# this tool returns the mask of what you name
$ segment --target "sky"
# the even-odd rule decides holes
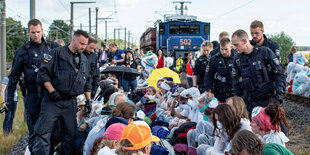
[[[298,0],[294,1],[288,0],[218,0],[214,1],[208,0],[192,0],[188,7],[187,14],[197,16],[199,21],[211,22],[211,40],[217,40],[219,32],[226,31],[231,34],[238,29],[243,29],[249,32],[249,26],[252,21],[259,20],[264,23],[265,34],[275,34],[283,31],[293,39],[297,46],[310,46],[310,0]],[[112,39],[114,36],[114,28],[127,28],[138,44],[140,37],[145,30],[152,25],[158,19],[164,20],[161,15],[175,13],[173,2],[176,0],[83,0],[86,1],[95,1],[95,4],[74,4],[74,21],[75,29],[79,29],[81,23],[84,30],[88,31],[88,8],[92,8],[92,26],[94,26],[95,20],[95,8],[99,7],[99,18],[104,18],[109,17],[114,19],[108,21],[108,38]],[[66,20],[69,25],[70,13],[70,0],[36,0],[36,18],[42,21],[46,36],[47,35],[49,25],[56,19]],[[22,22],[22,24],[26,27],[30,15],[30,0],[6,0],[7,11],[6,17],[11,17]],[[104,21],[99,20],[98,29],[98,37],[105,38],[105,27]],[[124,38],[124,31],[121,31],[121,38]],[[95,27],[93,27],[92,32],[95,32]],[[77,2],[82,0],[73,0]]]

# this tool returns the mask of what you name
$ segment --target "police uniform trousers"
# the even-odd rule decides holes
[[[33,93],[29,92],[28,94],[27,92],[25,103],[25,111],[27,123],[28,130],[29,134],[28,145],[30,152],[32,152],[34,137],[34,127],[39,117],[41,106],[41,98],[40,98],[38,93]]]
[[[77,131],[76,112],[77,114],[77,102],[75,97],[68,99],[64,99],[60,101],[51,101],[48,95],[45,95],[42,101],[41,111],[39,119],[36,124],[34,129],[35,139],[33,149],[33,154],[38,155],[48,155],[50,150],[51,145],[50,143],[53,127],[56,121],[60,120],[62,129],[61,128],[62,134],[62,154],[67,155],[75,154],[75,149],[74,145],[76,137]]]

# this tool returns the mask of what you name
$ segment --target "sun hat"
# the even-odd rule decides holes
[[[133,146],[131,147],[123,147],[124,149],[129,150],[138,150],[145,147],[146,146],[152,142],[158,142],[161,140],[157,137],[152,135],[151,132],[150,128],[144,125],[138,125],[134,123],[130,123],[129,125],[125,127],[123,131],[121,136],[121,140],[127,139]]]
[[[111,125],[110,125],[105,132],[105,136],[104,134],[103,139],[114,140],[120,140],[121,138],[122,133],[123,129],[127,126],[125,124],[119,123],[115,123]]]

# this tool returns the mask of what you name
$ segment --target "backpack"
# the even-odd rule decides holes
[[[165,145],[164,145],[162,140],[161,140],[154,145],[152,145],[150,155],[169,155],[169,151],[168,151],[166,147],[165,149]]]
[[[185,144],[187,144],[187,139],[186,137],[178,136],[180,135],[184,135],[188,133],[186,132],[188,132],[190,128],[196,127],[197,123],[195,122],[186,122],[182,124],[179,128],[174,131],[173,136],[169,141],[169,143],[173,146],[178,143]]]

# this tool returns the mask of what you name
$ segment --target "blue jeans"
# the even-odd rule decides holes
[[[13,133],[12,127],[13,125],[13,121],[15,114],[17,105],[17,101],[14,101],[14,106],[7,111],[5,111],[5,118],[3,124],[3,131],[4,135],[8,135],[9,133]]]
[[[122,79],[122,84],[124,92],[128,92],[130,87],[132,91],[136,89],[137,85],[137,80],[129,81],[128,81],[124,79]]]

